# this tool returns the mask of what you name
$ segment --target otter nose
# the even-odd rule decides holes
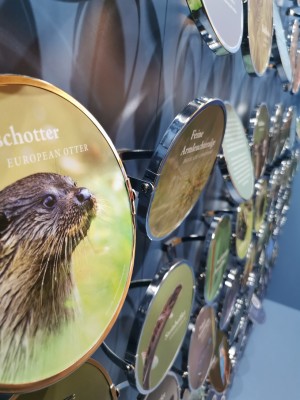
[[[91,198],[91,194],[87,188],[81,187],[83,188],[79,188],[75,195],[75,196],[79,203],[81,203],[81,204],[87,201]]]

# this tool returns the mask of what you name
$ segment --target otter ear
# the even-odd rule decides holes
[[[10,222],[8,218],[4,212],[0,212],[0,232],[2,232],[8,227]]]

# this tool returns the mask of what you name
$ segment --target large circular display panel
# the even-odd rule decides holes
[[[197,317],[190,340],[188,356],[188,376],[190,389],[193,391],[198,390],[203,384],[208,374],[211,363],[213,358],[216,341],[216,318],[214,308],[206,306],[201,309]]]
[[[135,243],[135,232],[128,180],[122,167],[117,153],[105,132],[92,116],[78,103],[64,92],[44,82],[28,78],[15,76],[1,76],[0,81],[0,95],[2,111],[0,142],[0,164],[2,172],[0,182],[0,387],[3,392],[37,389],[53,383],[71,372],[95,350],[107,334],[117,317],[125,298],[131,275]]]
[[[244,200],[248,200],[252,197],[254,189],[254,178],[253,165],[249,145],[242,122],[233,107],[228,103],[226,103],[227,119],[226,128],[222,146],[223,154],[223,158],[220,159],[220,168],[228,187],[229,192],[233,199],[239,202]]]
[[[144,179],[152,183],[155,189],[150,198],[143,191],[139,195],[138,214],[141,227],[145,229],[149,237],[153,239],[162,239],[178,227],[196,203],[209,177],[215,162],[223,138],[225,127],[225,109],[223,103],[218,100],[195,100],[188,105],[173,121],[163,137],[152,158],[148,169],[145,174]]]
[[[252,157],[254,169],[254,175],[256,179],[259,179],[263,174],[265,170],[268,150],[269,140],[269,129],[270,121],[268,109],[265,104],[261,104],[256,111],[255,116],[251,122],[252,128]]]
[[[242,39],[244,22],[243,18],[243,6],[241,0],[187,0],[187,2],[200,33],[212,51],[219,55],[231,53],[236,53],[240,47]]]
[[[129,379],[133,379],[133,383],[141,393],[147,394],[155,389],[162,381],[171,367],[180,348],[187,330],[194,296],[194,276],[192,268],[185,261],[178,261],[169,269],[164,269],[157,274],[147,290],[144,298],[140,306],[134,322],[130,338],[126,355],[127,359],[135,366],[134,376],[129,376]]]
[[[209,304],[213,302],[217,296],[219,292],[224,273],[228,263],[230,249],[231,231],[231,220],[228,215],[224,215],[218,220],[216,224],[213,223],[210,229],[211,232],[208,234],[209,240],[209,245],[207,253],[206,271],[205,275],[204,294],[205,301]]]
[[[246,16],[245,21],[244,38],[242,44],[243,60],[244,58],[245,67],[248,73],[259,76],[263,75],[268,67],[272,44],[273,28],[273,0],[248,0],[245,4]]]
[[[118,396],[116,391],[108,374],[104,368],[94,360],[90,360],[85,363],[78,369],[66,378],[53,385],[41,390],[30,393],[12,396],[11,400],[60,400],[64,399],[71,400],[87,400],[85,399],[94,400],[116,400]]]

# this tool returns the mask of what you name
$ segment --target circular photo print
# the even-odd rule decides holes
[[[104,368],[94,360],[90,360],[85,363],[70,375],[57,383],[44,389],[29,393],[26,393],[19,395],[12,396],[11,400],[87,400],[85,399],[94,400],[117,400],[118,396],[109,376]]]
[[[247,45],[242,46],[245,65],[247,72],[258,76],[262,76],[268,67],[272,44],[273,30],[273,0],[248,0],[244,7],[247,11],[247,18],[244,31],[244,43]]]
[[[231,369],[231,365],[229,357],[229,346],[227,336],[224,332],[218,331],[217,334],[217,342],[215,350],[215,357],[214,362],[210,370],[209,375],[209,379],[211,384],[215,390],[219,393],[223,393],[227,388],[230,382]]]
[[[190,340],[188,356],[188,376],[190,389],[193,391],[198,390],[203,384],[207,376],[213,358],[216,338],[216,318],[214,308],[205,306],[200,311],[197,317]]]
[[[177,355],[187,330],[194,297],[194,276],[192,268],[184,262],[179,262],[166,271],[161,275],[156,283],[154,282],[149,286],[136,318],[136,323],[133,327],[129,344],[137,349],[129,349],[128,353],[135,354],[135,384],[140,393],[147,394],[154,390],[162,381],[171,367]],[[144,318],[140,334],[136,328]]]
[[[36,389],[55,382],[71,372],[95,350],[107,334],[116,318],[125,299],[131,275],[135,243],[135,234],[128,182],[117,153],[103,129],[83,107],[68,95],[47,83],[29,78],[14,76],[1,76],[0,81],[0,95],[2,110],[0,129],[0,164],[2,172],[0,182],[0,390],[18,391]]]
[[[148,170],[145,174],[145,180],[152,178],[155,188],[151,198],[141,192],[139,196],[138,213],[143,213],[147,208],[146,225],[147,234],[150,238],[158,240],[164,238],[178,227],[193,208],[209,178],[222,142],[225,128],[225,109],[222,102],[218,100],[194,100],[174,120],[164,135],[151,160]]]
[[[219,293],[224,273],[228,263],[230,249],[231,229],[231,220],[229,216],[226,215],[221,217],[215,229],[212,233],[207,256],[204,291],[204,295],[205,301],[209,304],[214,301]]]

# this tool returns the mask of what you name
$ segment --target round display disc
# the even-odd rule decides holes
[[[265,170],[267,154],[268,153],[269,135],[269,114],[266,104],[261,104],[256,113],[255,117],[252,121],[253,130],[252,135],[252,157],[254,168],[254,175],[256,179],[259,179],[263,174]]]
[[[256,187],[256,191],[254,201],[254,230],[255,232],[259,232],[261,226],[265,218],[268,204],[268,183],[266,179],[261,179],[257,182]]]
[[[135,364],[134,379],[134,384],[141,393],[147,394],[155,389],[162,381],[173,363],[182,343],[187,330],[194,296],[194,276],[192,268],[186,262],[180,261],[169,268],[161,271],[155,278],[147,290],[146,294],[137,314],[130,338],[127,352],[128,358]]]
[[[223,155],[224,158],[221,157],[219,165],[228,187],[229,192],[233,199],[239,202],[250,199],[252,197],[254,189],[254,178],[253,165],[249,145],[242,122],[233,107],[228,103],[226,103],[227,118],[226,129],[222,145]]]
[[[236,253],[239,259],[245,259],[252,237],[254,218],[253,205],[253,201],[252,199],[248,201],[240,204],[237,209],[237,215],[235,231],[235,237],[236,235],[235,241]]]
[[[219,55],[223,55],[229,53],[236,53],[240,47],[242,39],[244,22],[243,13],[243,6],[241,0],[187,0],[187,2],[200,33],[212,51]]]
[[[55,382],[70,373],[88,358],[104,339],[118,315],[126,296],[131,276],[135,244],[135,230],[131,200],[131,189],[117,152],[101,126],[83,107],[67,94],[51,85],[31,78],[7,75],[0,77],[0,94],[2,110],[0,141],[0,164],[1,168],[0,203],[0,390],[5,391],[35,390]]]
[[[138,214],[140,225],[147,233],[151,239],[161,239],[165,237],[178,227],[189,213],[197,201],[203,189],[209,178],[222,142],[225,128],[225,109],[223,103],[218,100],[194,100],[174,120],[163,137],[152,158],[148,169],[145,174],[144,179],[152,183],[155,188],[151,197],[141,192],[139,195]]]
[[[209,379],[211,384],[215,390],[219,393],[223,393],[228,386],[230,380],[231,366],[229,355],[229,347],[227,337],[225,333],[218,331],[217,335],[217,339],[215,351],[215,359],[211,367],[209,374]]]
[[[273,46],[273,51],[272,49],[273,56],[277,69],[280,78],[283,83],[288,83],[292,82],[292,70],[288,48],[285,33],[280,14],[279,8],[274,0],[273,2],[273,21],[277,47]]]
[[[242,44],[242,50],[245,67],[248,73],[257,75],[258,76],[262,76],[268,67],[272,44],[273,28],[273,0],[263,0],[259,1],[255,0],[248,0],[245,4],[246,16],[245,20],[244,37]]]
[[[76,400],[87,400],[85,399],[94,400],[117,400],[118,396],[116,391],[108,374],[104,368],[94,360],[90,360],[85,363],[74,372],[66,378],[44,389],[35,392],[23,394],[17,396],[13,396],[10,400]]]
[[[208,234],[209,240],[209,245],[207,255],[204,291],[204,296],[205,300],[208,304],[213,302],[219,293],[224,273],[228,263],[231,234],[231,219],[227,214],[218,219],[217,223],[212,225],[210,233]]]
[[[205,306],[200,311],[197,317],[190,340],[188,356],[188,376],[190,389],[193,391],[198,390],[203,384],[208,374],[211,363],[213,358],[216,338],[216,318],[214,308]]]
[[[171,373],[168,373],[168,374],[162,382],[155,390],[145,397],[145,400],[156,400],[160,399],[169,400],[180,400],[179,385],[179,383],[177,379],[175,374]]]

